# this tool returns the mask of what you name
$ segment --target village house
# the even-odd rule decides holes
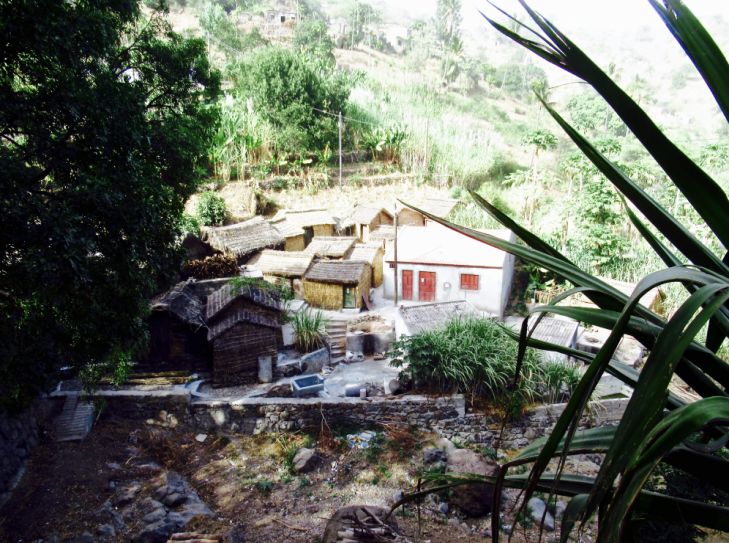
[[[268,248],[283,248],[285,244],[285,239],[278,230],[260,216],[256,216],[246,221],[223,227],[206,227],[202,229],[203,237],[215,250],[234,256],[239,264],[243,264],[258,251]]]
[[[369,243],[379,243],[385,250],[386,253],[394,243],[395,237],[395,229],[394,225],[382,225],[369,233]]]
[[[354,247],[357,239],[353,237],[322,236],[313,238],[311,242],[307,247],[304,252],[315,256],[319,258],[336,259],[344,259],[348,257]]]
[[[432,224],[425,227],[406,226],[398,229],[397,244],[397,264],[395,260],[394,247],[385,255],[384,296],[391,299],[395,296],[395,268],[398,275],[398,299],[404,301],[435,302],[465,300],[477,308],[502,318],[508,299],[513,273],[514,257],[501,250],[438,224]],[[486,233],[511,241],[515,240],[513,233],[507,230],[490,230]]]
[[[207,340],[207,331],[205,319],[203,299],[195,291],[193,279],[178,283],[168,291],[154,298],[150,304],[151,313],[148,320],[150,335],[149,350],[141,367],[149,365],[156,371],[209,371],[211,364],[211,355]]]
[[[446,217],[461,203],[457,200],[442,198],[429,198],[418,204],[413,204],[420,209],[433,215],[443,218]],[[409,207],[404,207],[398,211],[397,216],[398,221],[398,226],[425,226],[432,221],[421,213]]]
[[[364,299],[369,299],[370,279],[371,273],[369,264],[360,261],[338,260],[322,260],[312,264],[304,277],[304,298],[311,306],[325,309],[338,310],[345,308],[360,309],[365,306]]]
[[[363,242],[369,241],[370,233],[382,225],[392,225],[394,221],[394,215],[386,209],[381,207],[373,207],[358,205],[354,209],[350,215],[340,221],[340,232],[349,235],[353,235]]]
[[[371,242],[364,244],[355,244],[347,259],[353,261],[361,261],[366,262],[370,265],[371,271],[370,282],[372,288],[376,288],[382,285],[383,281],[383,268],[384,250],[382,244],[377,242]]]
[[[206,316],[208,328],[208,340],[212,348],[213,374],[213,382],[215,386],[232,386],[254,382],[270,380],[277,358],[278,348],[283,344],[281,323],[282,311],[281,301],[271,291],[248,284],[238,286],[233,283],[228,283],[207,297]]]
[[[303,228],[284,218],[277,221],[271,221],[271,223],[274,227],[284,238],[284,251],[292,251],[292,252],[304,250],[306,246],[305,233]]]
[[[314,255],[306,252],[293,252],[269,250],[264,250],[257,259],[255,264],[262,273],[265,280],[277,284],[284,284],[291,288],[297,298],[303,298],[303,277],[314,259]]]
[[[336,220],[326,209],[308,209],[306,210],[282,210],[276,213],[271,220],[272,224],[283,232],[287,232],[287,236],[292,236],[299,235],[299,231],[303,232],[304,247],[306,247],[315,236],[332,236],[336,234]],[[286,250],[301,250],[300,248],[291,248]],[[291,241],[291,246],[293,247],[295,241]],[[299,247],[298,242],[296,242],[296,247]]]

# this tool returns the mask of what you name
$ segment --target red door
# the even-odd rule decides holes
[[[421,271],[419,274],[419,301],[433,301],[435,297],[435,278],[436,274],[433,272],[425,272]]]
[[[412,270],[402,270],[401,276],[402,280],[402,300],[413,300],[413,274]]]

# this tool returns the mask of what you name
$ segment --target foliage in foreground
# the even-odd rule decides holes
[[[200,194],[196,209],[196,215],[202,225],[207,226],[219,226],[225,223],[227,215],[227,210],[225,200],[213,191],[207,191]]]
[[[125,365],[131,352],[145,336],[142,318],[147,310],[147,299],[177,266],[177,237],[184,202],[198,186],[217,114],[214,104],[219,91],[219,74],[209,66],[204,41],[177,36],[158,13],[143,21],[137,1],[64,2],[38,0],[0,3],[0,32],[4,39],[0,59],[0,189],[3,223],[0,233],[0,407],[19,406],[33,398],[65,365],[95,376],[101,366]]]
[[[321,311],[313,311],[307,309],[294,313],[291,318],[291,322],[294,329],[295,339],[295,346],[301,352],[307,353],[325,346],[326,330],[326,319]]]
[[[576,526],[598,513],[598,542],[631,541],[637,524],[646,521],[692,524],[729,532],[729,464],[726,447],[729,423],[729,364],[715,354],[729,334],[729,268],[723,251],[718,255],[645,192],[627,174],[543,101],[543,105],[567,134],[625,199],[625,219],[631,222],[667,267],[642,279],[629,298],[594,276],[584,272],[553,248],[474,193],[475,200],[498,221],[515,232],[525,245],[515,244],[453,224],[447,226],[505,250],[553,272],[577,286],[560,297],[582,292],[600,309],[567,308],[552,304],[534,309],[539,313],[557,313],[612,330],[602,349],[594,356],[528,338],[528,325],[521,330],[520,347],[532,346],[569,353],[587,363],[587,370],[549,437],[533,444],[499,470],[493,508],[499,510],[502,486],[524,487],[522,509],[536,490],[572,496],[561,525],[561,541],[566,541]],[[539,56],[589,83],[608,103],[664,171],[719,243],[729,248],[729,200],[718,184],[666,137],[640,106],[554,25],[522,3],[538,30],[530,29],[529,40],[495,21],[489,21],[501,32]],[[649,1],[702,75],[725,117],[729,119],[729,63],[704,28],[680,0]],[[607,371],[635,389],[619,425],[578,432],[576,427],[600,378]],[[712,487],[711,499],[644,489],[656,467],[663,464],[685,472],[700,484]],[[668,321],[637,303],[650,289],[669,283],[682,284],[690,296]],[[611,359],[624,333],[637,338],[650,352],[640,373]],[[604,458],[596,478],[563,473],[565,455],[577,453],[604,453]],[[679,378],[701,399],[689,403],[669,390],[674,378]],[[529,475],[508,475],[509,468],[524,464],[534,464]],[[493,541],[499,540],[499,517],[493,516]],[[556,474],[546,472],[554,458],[560,458]],[[705,339],[699,339],[699,333],[709,324]]]
[[[518,352],[517,345],[499,324],[491,320],[475,318],[464,318],[451,320],[445,327],[404,338],[395,343],[391,352],[393,366],[403,368],[402,373],[413,381],[416,388],[430,392],[465,393],[474,401],[478,399],[495,400],[498,405],[503,405],[509,415],[518,415],[527,404],[541,398],[557,401],[568,395],[579,377],[571,366],[558,363],[543,363],[535,349],[528,349],[523,361],[522,372],[523,377],[516,388],[512,387]]]

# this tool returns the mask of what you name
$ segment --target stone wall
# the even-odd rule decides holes
[[[8,500],[11,492],[24,473],[26,461],[34,447],[38,444],[41,423],[47,418],[51,408],[47,402],[38,402],[30,408],[18,415],[13,416],[0,412],[0,507]]]

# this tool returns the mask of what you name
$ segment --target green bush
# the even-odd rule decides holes
[[[224,199],[212,191],[208,191],[201,194],[197,203],[196,210],[197,217],[202,225],[207,226],[219,226],[223,224],[227,216],[227,209]]]
[[[451,320],[444,328],[431,331],[397,341],[391,353],[393,366],[403,368],[402,373],[413,381],[415,388],[431,392],[464,393],[471,396],[472,401],[479,399],[506,400],[508,414],[517,415],[526,404],[538,398],[543,387],[543,372],[539,357],[535,351],[528,349],[522,368],[522,377],[516,388],[512,389],[518,345],[512,340],[499,324],[491,320],[475,318],[464,318]]]
[[[311,352],[324,346],[326,333],[325,328],[326,320],[321,311],[313,311],[307,310],[296,312],[291,320],[294,329],[295,339],[295,346],[302,352]]]

